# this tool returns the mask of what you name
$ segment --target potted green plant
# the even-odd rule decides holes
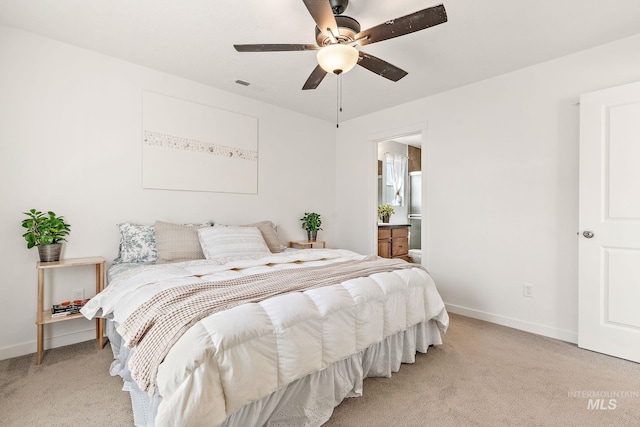
[[[389,221],[390,216],[394,213],[394,210],[392,206],[388,203],[387,204],[379,205],[378,208],[378,218],[384,223],[388,223]]]
[[[322,230],[321,226],[322,222],[320,214],[313,212],[308,212],[300,219],[302,223],[302,228],[307,231],[308,241],[316,241],[317,235],[317,230]]]
[[[29,249],[37,246],[41,262],[52,262],[60,260],[62,242],[67,240],[64,238],[70,233],[70,225],[65,222],[63,216],[57,216],[53,211],[48,211],[46,214],[35,209],[23,213],[29,217],[22,221],[22,226],[28,230],[23,234]]]

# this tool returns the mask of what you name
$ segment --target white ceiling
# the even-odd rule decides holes
[[[301,87],[316,65],[315,52],[237,53],[231,45],[257,43],[314,43],[314,23],[301,0],[110,0],[0,0],[0,23],[24,29],[38,34],[225,90],[330,121],[336,118],[336,76],[328,75],[316,90],[302,91]],[[345,15],[355,17],[364,29],[436,4],[444,3],[449,21],[441,25],[401,37],[366,46],[362,50],[396,65],[410,74],[395,84],[359,66],[343,76],[343,111],[341,121],[626,37],[640,33],[640,0],[351,0]],[[233,83],[238,79],[252,83],[247,87]]]

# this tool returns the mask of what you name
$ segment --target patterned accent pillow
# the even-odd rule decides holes
[[[257,227],[229,226],[215,226],[198,229],[198,234],[202,249],[206,259],[213,260],[220,262],[225,262],[242,259],[255,259],[272,254],[265,242],[261,232]]]
[[[175,224],[156,220],[155,225],[155,235],[157,251],[157,264],[176,262],[197,259],[205,259],[198,236],[197,228],[211,226],[211,223],[201,224]]]
[[[156,262],[157,255],[154,226],[148,225],[143,225],[128,223],[122,223],[118,225],[121,234],[119,255],[114,261],[114,263],[151,263]]]

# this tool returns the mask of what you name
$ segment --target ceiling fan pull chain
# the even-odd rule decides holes
[[[342,73],[337,73],[337,100],[336,121],[336,127],[339,128],[339,115],[342,111],[343,110],[342,105],[343,101],[342,90]]]
[[[340,126],[340,113],[342,110],[342,102],[340,101],[340,97],[341,95],[340,90],[342,86],[340,83],[342,81],[340,78],[340,74],[337,75],[336,84],[336,127],[339,128]]]
[[[338,74],[339,86],[339,101],[340,99],[339,106],[339,112],[341,113],[343,110],[343,92],[342,87],[343,89],[342,78],[342,72],[339,76]]]

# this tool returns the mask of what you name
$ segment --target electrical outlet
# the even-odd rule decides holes
[[[79,289],[74,289],[72,292],[72,299],[75,300],[84,300],[84,289],[83,289],[77,288]]]
[[[533,290],[534,286],[533,284],[525,283],[523,285],[523,296],[526,297],[533,298]]]

